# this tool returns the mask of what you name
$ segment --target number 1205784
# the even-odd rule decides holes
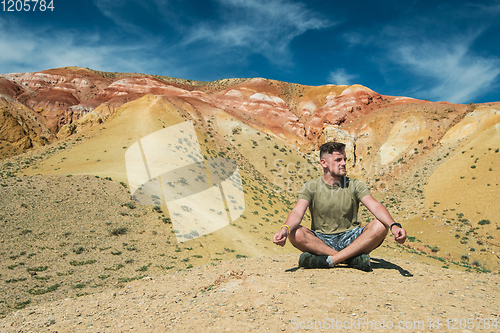
[[[34,11],[32,12],[38,11],[43,12],[48,11],[52,11],[56,8],[54,8],[53,0],[1,0],[1,5],[2,11],[7,12],[25,12]]]
[[[446,328],[450,330],[460,329],[461,330],[467,329],[471,330],[476,329],[484,329],[488,330],[492,329],[496,330],[498,327],[497,318],[490,319],[488,318],[462,318],[458,319],[454,318],[452,319],[446,319]]]

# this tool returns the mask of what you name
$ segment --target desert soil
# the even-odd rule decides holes
[[[480,211],[473,198],[467,198],[468,208],[455,197],[471,188],[489,198],[497,198],[499,184],[488,179],[497,179],[498,151],[497,141],[463,147],[461,169],[448,184],[464,186],[451,189],[453,199],[446,202],[436,195],[424,196],[424,186],[440,160],[452,159],[446,150],[436,152],[417,163],[419,154],[413,153],[393,180],[395,190],[376,195],[406,228],[410,237],[404,247],[388,241],[372,254],[374,272],[367,273],[343,267],[326,270],[303,270],[296,267],[298,255],[290,245],[282,249],[273,245],[270,239],[291,208],[282,196],[269,197],[264,182],[256,180],[254,168],[242,168],[247,192],[247,216],[210,235],[181,244],[175,240],[175,231],[165,212],[132,203],[125,183],[123,153],[134,140],[134,135],[123,136],[124,129],[129,128],[134,110],[131,106],[130,114],[124,111],[115,128],[110,122],[98,129],[93,139],[81,136],[5,162],[0,168],[0,233],[0,332],[137,332],[289,331],[327,331],[339,328],[349,331],[386,330],[397,329],[411,331],[498,331],[499,261],[497,239],[499,227],[493,209],[494,203]],[[299,169],[299,159],[287,159],[292,153],[264,137],[257,143],[258,135],[242,128],[241,147],[255,152],[242,154],[247,160],[259,156],[270,156],[256,164],[259,171],[293,165]],[[216,151],[211,141],[199,140],[204,151]],[[159,128],[160,123],[143,121],[143,128]],[[480,219],[491,219],[492,223],[485,226],[476,225]],[[367,221],[371,218],[365,210],[361,212],[362,221]],[[292,172],[286,180],[300,182]],[[151,119],[156,121],[161,112],[153,112]],[[450,168],[444,167],[440,173],[446,176]],[[482,170],[488,177],[475,175]]]
[[[287,254],[225,261],[159,276],[149,276],[116,289],[92,295],[55,301],[30,307],[10,314],[0,321],[0,330],[7,332],[166,332],[264,331],[281,332],[304,331],[328,331],[337,327],[348,331],[387,330],[393,329],[424,332],[433,331],[499,331],[495,326],[500,312],[499,292],[500,278],[499,274],[485,274],[454,271],[396,258],[388,259],[376,254],[372,255],[373,272],[364,272],[344,267],[329,269],[297,269],[298,254]]]

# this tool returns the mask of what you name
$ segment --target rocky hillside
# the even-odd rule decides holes
[[[19,102],[31,111],[30,115],[23,121],[29,129],[33,130],[38,127],[48,128],[53,135],[62,138],[81,131],[89,124],[101,123],[110,117],[121,105],[149,94],[162,97],[175,107],[195,119],[206,118],[210,113],[210,109],[217,109],[263,132],[280,138],[296,145],[315,145],[325,125],[340,125],[348,123],[381,107],[393,99],[382,96],[367,88],[360,86],[331,86],[311,87],[265,79],[235,79],[210,82],[197,82],[164,77],[146,75],[96,72],[88,69],[67,67],[34,73],[5,74],[1,76],[0,93],[6,109],[16,117],[14,112]],[[17,146],[22,144],[6,136],[1,140]],[[38,118],[42,123],[30,124],[27,119]]]
[[[293,206],[297,191],[305,181],[319,176],[316,147],[327,140],[339,140],[347,144],[350,176],[366,181],[374,195],[408,231],[408,241],[402,247],[388,240],[376,255],[390,264],[394,257],[436,266],[441,270],[464,270],[494,275],[500,268],[500,207],[495,203],[500,194],[500,104],[462,105],[421,101],[404,97],[383,96],[363,86],[330,86],[311,87],[259,78],[199,82],[148,75],[98,72],[87,69],[69,67],[33,73],[5,74],[0,77],[0,190],[2,234],[0,241],[0,314],[5,315],[22,308],[127,286],[129,282],[149,276],[158,276],[247,257],[277,256],[297,252],[292,247],[278,248],[270,240]],[[207,159],[224,157],[236,161],[241,175],[245,212],[227,226],[211,234],[179,244],[166,204],[147,206],[132,202],[126,167],[125,152],[144,137],[185,121],[192,121],[203,157]],[[362,210],[362,221],[371,221],[370,213]],[[9,319],[3,324],[18,327],[19,321]],[[229,270],[239,270],[237,260]]]

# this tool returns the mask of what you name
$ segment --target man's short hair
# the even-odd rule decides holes
[[[331,154],[334,152],[344,153],[345,155],[345,144],[337,142],[327,142],[320,146],[320,160],[324,154]]]

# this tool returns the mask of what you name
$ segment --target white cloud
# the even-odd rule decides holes
[[[369,46],[376,42],[377,38],[371,35],[358,33],[359,32],[350,31],[342,35],[343,39],[347,42],[349,47],[359,47],[357,46],[365,47]]]
[[[466,103],[492,89],[496,79],[500,74],[500,60],[495,57],[486,58],[471,54],[470,49],[473,38],[461,38],[463,39],[437,43],[425,42],[417,44],[408,44],[396,46],[394,61],[408,70],[418,75],[430,78],[429,86],[418,93],[420,98],[428,98],[434,100],[442,100],[457,103]]]
[[[55,31],[42,27],[35,32],[13,22],[0,21],[0,57],[0,73],[36,71],[67,66],[74,66],[87,67],[98,70],[128,72],[147,72],[154,70],[154,66],[159,64],[161,60],[157,58],[145,57],[144,53],[155,43],[151,40],[145,40],[140,44],[133,44],[119,45],[110,40],[103,41],[101,36],[97,33],[87,34],[75,31]],[[20,40],[18,36],[24,36]],[[163,69],[166,66],[162,63]]]
[[[163,43],[158,49],[161,53],[170,55],[171,59],[177,59],[177,65],[170,75],[182,75],[207,78],[214,68],[241,68],[252,55],[260,55],[268,59],[273,65],[288,66],[292,64],[293,55],[290,46],[292,40],[310,30],[321,29],[337,24],[308,9],[306,5],[286,0],[215,0],[210,3],[211,13],[203,16],[187,16],[184,6],[190,6],[189,1],[179,6],[169,0],[151,0],[146,3],[133,5],[143,14],[150,16],[152,20],[160,21],[174,31],[172,35],[144,31],[143,27],[137,26],[129,12],[131,0],[116,1],[112,0],[92,0],[101,13],[110,19],[119,27],[137,36],[148,35],[161,39]],[[201,64],[205,64],[202,71]]]
[[[331,72],[330,73],[327,79],[328,82],[337,85],[352,85],[354,80],[357,78],[357,75],[348,74],[343,68],[340,68],[336,70]]]
[[[190,28],[189,32],[182,45],[191,45],[205,42],[211,53],[220,54],[242,50],[247,54],[261,54],[276,64],[287,64],[291,61],[289,46],[292,40],[310,30],[321,29],[335,25],[331,21],[317,17],[320,15],[307,10],[304,5],[297,3],[291,3],[280,0],[270,0],[266,1],[260,0],[251,1],[237,0],[218,0],[222,4],[220,20],[202,22]]]
[[[137,30],[142,30],[139,25],[134,24],[129,20],[125,18],[120,15],[123,9],[127,7],[128,3],[133,2],[130,0],[123,0],[119,1],[111,0],[93,0],[93,2],[97,8],[101,11],[102,14],[112,20],[116,24],[125,30],[137,33]],[[134,2],[134,4],[142,4],[142,2]]]
[[[404,17],[379,28],[373,44],[378,50],[372,53],[372,58],[388,82],[400,82],[405,77],[406,82],[402,83],[400,87],[407,86],[406,90],[414,97],[458,103],[470,103],[497,87],[500,74],[500,58],[496,55],[491,55],[495,48],[485,43],[486,38],[493,44],[491,37],[498,29],[498,14],[500,4],[497,0],[495,5],[487,5],[480,2],[470,2],[458,5],[451,3],[436,3],[435,12],[421,13],[411,17]],[[356,42],[356,38],[350,38],[350,42]]]

